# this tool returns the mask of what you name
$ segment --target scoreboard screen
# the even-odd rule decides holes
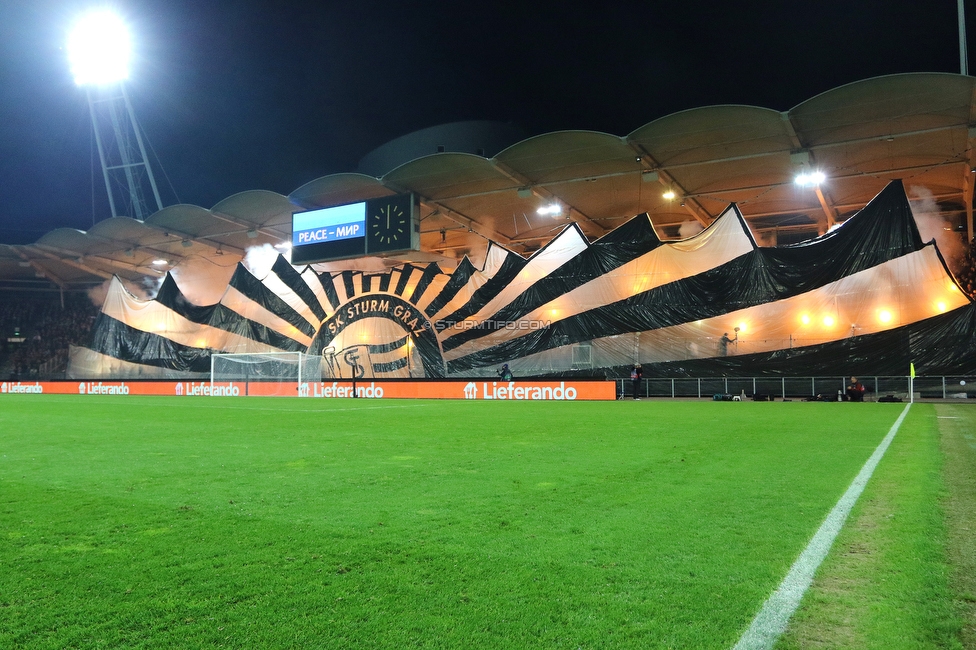
[[[292,229],[292,263],[304,263],[323,260],[361,256],[365,254],[366,222],[366,202],[320,209],[293,214]]]
[[[311,263],[373,255],[391,254],[419,249],[419,225],[415,200],[413,194],[401,194],[350,204],[293,213],[292,218],[292,244],[291,263],[296,264]]]

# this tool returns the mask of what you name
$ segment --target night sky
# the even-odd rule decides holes
[[[128,0],[112,4],[131,26],[137,57],[127,89],[155,155],[151,158],[165,204],[190,203],[208,207],[241,190],[266,189],[285,194],[324,174],[355,171],[360,158],[377,146],[411,131],[451,121],[481,119],[514,122],[533,134],[565,129],[586,129],[624,135],[650,121],[678,110],[716,104],[748,104],[784,110],[831,88],[877,75],[924,71],[959,72],[955,0],[896,0],[792,2],[619,2],[615,3],[483,2],[249,2],[242,0]],[[0,243],[30,243],[55,226],[85,229],[109,215],[85,97],[70,76],[64,45],[72,22],[91,2],[43,0],[0,0]],[[976,7],[969,7],[969,34],[976,34]]]

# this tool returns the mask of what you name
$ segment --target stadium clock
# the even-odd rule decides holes
[[[414,228],[413,220],[412,199],[411,194],[390,197],[385,199],[373,200],[369,202],[370,212],[367,219],[368,237],[367,248],[370,253],[400,250],[412,248],[412,232]]]
[[[411,193],[371,199],[355,203],[332,206],[292,213],[292,239],[291,262],[295,264],[312,263],[374,255],[386,255],[419,250],[419,228],[416,199]]]

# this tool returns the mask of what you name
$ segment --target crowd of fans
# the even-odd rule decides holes
[[[98,311],[85,294],[65,294],[62,301],[60,294],[31,294],[20,292],[3,292],[0,296],[0,367],[3,371],[3,379],[54,379],[63,373],[67,364],[69,345],[86,343]]]

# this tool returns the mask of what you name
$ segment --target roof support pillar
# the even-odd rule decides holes
[[[826,196],[821,186],[817,185],[815,188],[815,192],[818,199],[824,212],[828,229],[838,223],[836,210],[833,207],[828,201]]]

